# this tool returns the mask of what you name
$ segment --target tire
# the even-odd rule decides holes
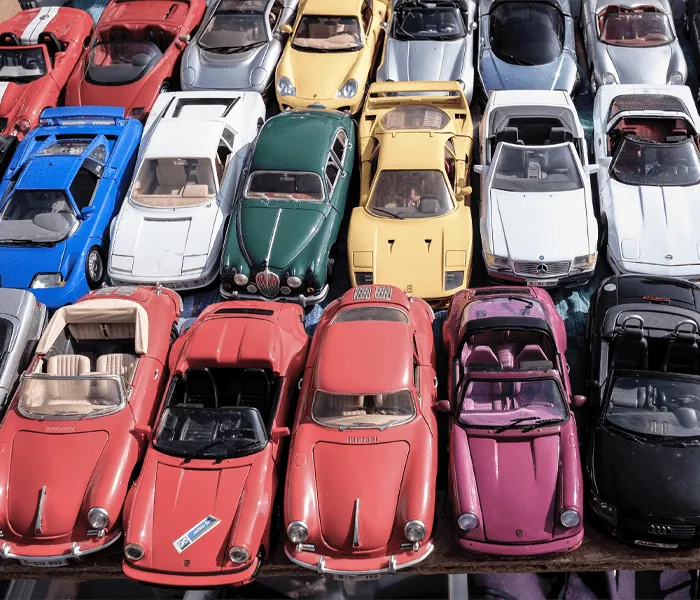
[[[101,251],[98,246],[94,246],[87,253],[85,264],[85,273],[86,279],[90,288],[94,289],[98,288],[102,281],[104,276],[104,262]]]

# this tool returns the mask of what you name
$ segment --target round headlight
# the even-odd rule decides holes
[[[277,90],[280,96],[294,96],[296,92],[295,88],[287,77],[280,77],[277,83]]]
[[[109,523],[109,518],[108,514],[106,510],[102,508],[94,507],[96,508],[91,508],[87,515],[87,519],[90,526],[95,529],[103,529],[107,527]]]
[[[303,543],[308,537],[308,528],[304,522],[300,521],[294,521],[288,526],[287,533],[289,539],[292,543],[296,544]]]
[[[349,79],[338,91],[337,96],[343,98],[350,98],[354,97],[357,93],[358,89],[358,85],[357,81],[353,79]]]
[[[575,527],[579,525],[581,521],[579,513],[575,510],[571,509],[562,512],[560,519],[562,525],[567,528],[571,528]]]
[[[410,520],[405,526],[404,532],[406,537],[409,541],[414,543],[422,541],[425,537],[426,531],[424,524],[418,520]]]
[[[458,517],[457,524],[460,529],[466,532],[473,530],[478,524],[478,518],[474,514],[468,513],[464,513]]]
[[[142,547],[136,544],[127,544],[124,549],[124,553],[127,559],[132,561],[136,561],[140,560],[144,557],[145,553]]]
[[[291,288],[295,289],[300,287],[302,284],[302,282],[300,278],[293,276],[287,278],[287,285]]]
[[[244,286],[248,283],[249,279],[246,275],[241,273],[237,273],[234,277],[233,279],[235,284],[240,286]]]
[[[291,294],[291,289],[287,286],[281,286],[280,289],[280,293],[284,295],[288,295]]]
[[[670,77],[668,81],[669,86],[670,85],[681,85],[684,83],[684,79],[682,73],[678,71],[675,71]]]
[[[605,72],[603,75],[603,84],[609,85],[618,83],[616,78],[615,75],[609,72]]]
[[[250,556],[248,550],[242,547],[232,547],[229,551],[229,556],[230,560],[234,563],[241,564],[245,563],[249,560]]]

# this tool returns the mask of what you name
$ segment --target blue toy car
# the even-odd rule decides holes
[[[73,302],[102,282],[111,219],[117,214],[133,173],[142,127],[137,120],[124,118],[124,109],[115,107],[63,107],[44,109],[38,127],[29,132],[19,145],[0,184],[0,287],[30,289],[40,302],[54,309]]]

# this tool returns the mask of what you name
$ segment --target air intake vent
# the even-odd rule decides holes
[[[531,295],[529,289],[525,287],[513,287],[509,288],[505,287],[494,287],[490,288],[477,289],[474,293],[475,297],[491,295],[496,294],[501,294],[524,295],[529,296]]]
[[[266,309],[244,308],[223,308],[218,310],[213,314],[243,314],[265,316],[272,316],[275,314],[273,310]]]
[[[371,286],[361,286],[354,289],[353,300],[369,300],[371,297]]]
[[[393,291],[390,286],[375,286],[375,299],[380,300],[391,300]]]

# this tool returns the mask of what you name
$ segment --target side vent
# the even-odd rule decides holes
[[[251,315],[268,316],[272,316],[275,314],[273,310],[264,309],[244,308],[222,308],[218,310],[213,314],[242,314]]]

